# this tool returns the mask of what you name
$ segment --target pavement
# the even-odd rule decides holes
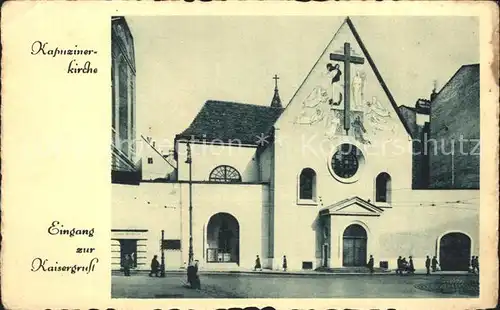
[[[369,270],[363,271],[359,269],[355,269],[355,271],[350,271],[350,269],[342,268],[333,269],[328,271],[302,270],[290,270],[286,271],[280,270],[272,270],[268,269],[258,270],[239,268],[237,269],[226,269],[222,270],[208,269],[200,269],[199,274],[213,275],[220,274],[234,274],[253,275],[257,274],[272,275],[295,275],[299,276],[306,275],[324,276],[339,275],[370,275]],[[466,275],[471,273],[464,271],[438,271],[430,273],[433,275],[440,275],[444,276],[449,275]],[[375,269],[373,275],[396,275],[395,270],[391,270]],[[186,269],[169,269],[164,272],[167,274],[186,274]],[[150,270],[132,270],[131,273],[136,274],[148,274]],[[426,269],[417,269],[413,275],[426,275]],[[120,275],[124,273],[117,270],[113,270],[112,275]]]
[[[168,270],[164,278],[149,277],[147,272],[137,272],[128,277],[116,272],[112,277],[112,298],[119,298],[464,298],[477,297],[479,293],[479,276],[471,274],[452,274],[448,273],[428,275],[420,274],[400,276],[393,273],[367,274],[336,274],[328,273],[329,277],[313,272],[305,272],[287,273],[275,271],[261,272],[234,272],[200,271],[201,289],[197,290],[190,289],[186,284],[186,275],[185,270]]]

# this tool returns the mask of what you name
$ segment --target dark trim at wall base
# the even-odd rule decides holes
[[[115,184],[139,185],[141,180],[141,174],[140,172],[120,171],[111,171],[111,182]]]
[[[111,232],[148,232],[148,229],[111,229]]]

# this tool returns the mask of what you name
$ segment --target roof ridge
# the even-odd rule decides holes
[[[210,99],[205,101],[204,106],[208,103],[214,103],[216,104],[221,103],[238,105],[247,106],[251,106],[269,109],[282,109],[284,108],[277,107],[273,107],[265,105],[261,105],[248,103],[238,102],[231,101],[219,100]]]
[[[471,67],[478,66],[478,68],[480,64],[467,64],[465,65],[461,65],[454,73],[446,82],[436,94],[432,101],[431,102],[431,106],[433,101],[434,102],[442,92],[451,82],[451,81],[455,79],[462,70],[466,67]]]

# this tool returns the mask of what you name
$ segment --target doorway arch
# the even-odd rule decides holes
[[[212,263],[218,262],[219,263],[226,263],[231,262],[239,264],[239,224],[235,217],[228,213],[217,213],[210,217],[207,227],[207,262]]]
[[[464,233],[458,232],[451,232],[445,234],[440,238],[439,243],[439,263],[442,271],[468,271],[470,259],[471,251],[471,238]]]
[[[366,266],[367,246],[367,232],[361,225],[357,224],[352,224],[344,230],[343,237],[343,267],[358,266]]]

